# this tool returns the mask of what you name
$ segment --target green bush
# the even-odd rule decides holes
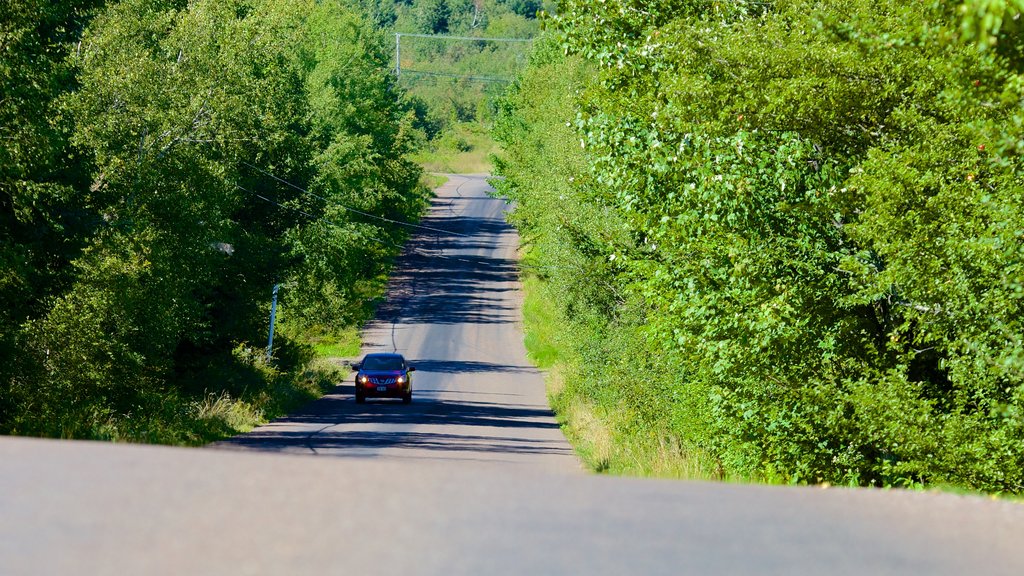
[[[353,324],[362,319],[406,233],[364,213],[398,221],[414,221],[424,208],[429,192],[419,185],[420,169],[406,157],[423,138],[391,75],[390,52],[378,31],[343,2],[237,0],[188,2],[128,0],[99,9],[47,9],[35,24],[30,9],[15,11],[20,39],[42,31],[42,43],[7,41],[8,26],[0,42],[11,47],[14,77],[27,72],[20,65],[43,55],[53,70],[38,70],[41,106],[28,97],[15,101],[46,134],[50,158],[0,157],[5,195],[11,174],[37,197],[11,196],[13,204],[40,207],[1,217],[14,223],[0,235],[0,262],[18,261],[21,254],[38,253],[37,260],[0,275],[0,292],[17,303],[12,314],[0,318],[0,339],[14,348],[18,360],[0,367],[0,432],[189,442],[196,404],[212,396],[257,407],[251,414],[289,400],[301,388],[293,378],[313,359],[309,348],[283,335],[276,343],[273,365],[264,366],[237,352],[266,339],[271,289],[277,283],[294,327]],[[47,180],[63,163],[71,165],[66,180]],[[46,36],[51,25],[65,32]]]
[[[597,374],[610,373],[577,392],[608,408],[626,439],[666,428],[686,451],[711,455],[713,476],[797,482],[891,485],[948,484],[997,492],[1024,491],[1022,294],[1024,254],[1020,153],[1021,37],[1013,18],[991,18],[996,13],[1019,14],[1017,4],[970,3],[962,14],[950,6],[890,1],[733,3],[567,0],[553,20],[556,30],[506,102],[497,134],[507,148],[498,170],[507,179],[498,186],[518,203],[513,219],[538,252],[542,271],[568,321],[566,341]],[[596,73],[566,80],[568,70],[588,67]]]

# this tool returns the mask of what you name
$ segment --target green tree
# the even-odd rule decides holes
[[[596,245],[588,235],[562,238],[569,246],[544,250],[586,254],[593,283],[615,287],[622,305],[582,304],[605,319],[575,337],[576,348],[602,350],[624,341],[635,357],[647,357],[668,380],[660,386],[614,370],[615,354],[586,356],[617,376],[597,398],[619,413],[622,436],[666,428],[685,449],[711,454],[713,475],[791,481],[889,484],[939,482],[998,491],[1024,490],[1021,407],[1024,373],[1020,338],[1022,268],[1020,168],[1020,45],[1015,2],[969,2],[962,12],[952,5],[890,2],[689,2],[568,0],[554,18],[562,49],[599,67],[599,82],[577,87],[571,123],[589,164],[573,180],[623,221],[634,244]],[[553,234],[561,226],[538,215],[552,186],[529,181],[516,161],[501,170],[519,202],[520,219]],[[552,101],[521,101],[505,113],[521,122],[553,113]],[[574,287],[556,285],[567,319],[580,315]],[[531,157],[535,151],[513,139],[510,154]]]
[[[416,4],[417,12],[417,20],[420,32],[431,34],[445,34],[449,32],[450,22],[452,18],[452,8],[449,4],[448,0],[422,0]]]
[[[48,297],[62,290],[69,280],[68,261],[77,255],[82,246],[80,237],[95,226],[97,216],[84,206],[73,190],[87,187],[89,166],[68,147],[69,127],[54,105],[61,96],[74,87],[74,75],[65,60],[74,39],[102,1],[52,2],[36,0],[10,1],[0,4],[0,299],[5,303],[0,314],[0,422],[9,421],[21,394],[18,378],[35,370],[25,350],[21,324],[44,313]]]
[[[543,7],[543,2],[540,0],[506,0],[503,2],[513,13],[526,18],[535,18],[537,14]]]
[[[60,97],[57,109],[70,128],[72,150],[90,173],[67,191],[97,219],[73,239],[81,249],[65,265],[66,283],[18,333],[38,372],[19,369],[12,375],[18,394],[6,395],[11,411],[3,423],[6,431],[55,435],[154,438],[166,418],[178,418],[165,407],[172,398],[222,391],[238,394],[270,382],[241,378],[212,379],[203,373],[231,374],[238,346],[264,338],[269,287],[282,281],[294,316],[300,322],[344,322],[353,320],[371,294],[367,282],[380,276],[403,237],[401,231],[348,211],[347,207],[397,220],[416,218],[425,198],[417,186],[419,169],[403,157],[415,140],[409,116],[388,72],[388,53],[373,27],[337,2],[291,1],[173,2],[161,0],[128,0],[106,8],[91,22],[71,56],[76,89]]]

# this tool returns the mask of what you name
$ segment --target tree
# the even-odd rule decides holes
[[[53,2],[26,0],[6,2],[0,16],[0,195],[0,298],[5,303],[0,315],[0,423],[9,421],[22,393],[19,380],[39,367],[32,365],[20,326],[44,313],[48,298],[65,287],[70,277],[69,262],[82,248],[81,237],[94,227],[97,220],[74,191],[87,188],[89,165],[68,146],[69,128],[56,107],[60,98],[74,87],[74,74],[65,60],[74,39],[101,1]]]
[[[664,430],[689,452],[707,454],[712,474],[802,482],[885,484],[940,482],[998,491],[1022,491],[1024,360],[1020,340],[1024,254],[1016,234],[1024,220],[1020,197],[1020,35],[1014,23],[1017,2],[970,2],[962,14],[951,6],[881,2],[690,2],[569,0],[554,18],[564,50],[599,67],[599,83],[580,86],[569,118],[589,165],[574,176],[575,188],[621,219],[634,243],[600,243],[589,234],[566,236],[566,223],[549,221],[537,212],[555,186],[531,181],[516,162],[506,165],[506,187],[516,192],[520,220],[538,226],[542,235],[560,234],[565,246],[545,250],[583,255],[591,284],[607,284],[617,295],[617,307],[578,301],[575,286],[555,286],[567,318],[601,315],[601,323],[570,323],[579,351],[610,376],[588,386],[590,398],[623,415],[616,425],[625,438],[636,431]],[[652,387],[616,370],[618,354],[599,355],[624,341],[634,357],[650,357],[655,367],[638,372],[666,374],[670,383]],[[506,111],[516,119],[556,113],[524,110],[542,100]],[[513,140],[515,154],[532,157],[532,150]]]
[[[445,34],[449,32],[450,21],[452,17],[452,9],[447,0],[421,0],[417,5],[417,22],[421,32],[431,34]]]
[[[267,295],[275,282],[294,283],[291,299],[297,319],[351,321],[369,296],[365,279],[380,276],[403,233],[346,210],[347,206],[396,220],[416,217],[425,199],[417,186],[419,171],[404,155],[416,139],[410,132],[411,120],[394,87],[383,42],[373,29],[339,2],[234,0],[181,3],[161,0],[127,0],[104,9],[89,25],[71,56],[74,90],[60,96],[58,112],[68,122],[71,145],[87,176],[65,190],[96,221],[72,239],[79,248],[64,267],[65,284],[51,293],[37,314],[13,331],[39,372],[16,369],[10,380],[19,383],[3,425],[7,431],[54,435],[148,438],[180,416],[168,409],[206,392],[242,393],[241,386],[270,386],[266,380],[202,378],[204,369],[239,374],[252,367],[234,366],[238,345],[264,338]],[[15,239],[12,250],[27,250]]]
[[[512,12],[526,18],[535,18],[538,12],[543,8],[543,4],[542,0],[504,0],[503,3],[507,5]]]

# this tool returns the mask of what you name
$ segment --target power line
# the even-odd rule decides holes
[[[453,256],[447,256],[442,253],[438,254],[430,253],[420,249],[411,247],[375,237],[368,237],[369,240],[407,251],[406,253],[428,258],[435,258],[478,266],[482,265],[493,268],[501,265],[492,263]],[[344,229],[344,226],[328,219],[311,214],[299,208],[285,205],[239,185],[235,184],[237,188],[249,193],[266,202],[283,209],[293,210],[311,219],[325,223],[329,225]],[[518,263],[519,267],[533,270],[554,269],[574,269],[584,273],[588,272],[583,266],[577,263],[568,266],[546,265],[538,265]],[[431,230],[453,235],[467,237],[471,235],[457,233],[435,228],[420,226],[414,226],[422,229]],[[282,182],[298,189],[303,190],[292,184],[247,163],[246,164]],[[606,286],[618,296],[619,292],[613,287],[605,282]],[[309,193],[316,198],[315,194]]]
[[[401,73],[406,74],[410,73],[428,76],[439,77],[449,77],[488,82],[512,82],[514,79],[503,77],[480,76],[451,73],[422,71],[413,69],[402,68]]]
[[[468,235],[442,229],[429,227],[396,220],[372,214],[337,202],[316,194],[300,186],[256,166],[244,160],[239,162],[283,184],[329,204],[329,205],[373,219],[409,228],[426,230],[450,235],[468,237]],[[189,140],[193,143],[206,144],[217,144],[218,140]],[[236,184],[238,188],[254,194],[255,192],[247,190]],[[236,140],[257,141],[254,137],[253,139],[238,139]],[[262,198],[269,202],[273,201]],[[311,217],[315,216],[304,214]]]
[[[401,77],[403,70],[401,63],[401,38],[404,36],[408,37],[429,39],[445,41],[463,41],[509,43],[531,43],[535,40],[531,38],[487,37],[477,37],[399,33],[395,32],[395,52],[394,56],[395,62],[394,72],[396,77]],[[404,71],[416,73],[423,75],[455,77],[481,81],[500,82],[508,82],[512,80],[494,77],[463,75],[454,75],[447,73],[435,73],[404,69]]]
[[[365,238],[372,241],[390,246],[402,250],[408,249],[408,253],[428,258],[439,258],[447,260],[479,265],[479,261],[440,254],[433,254],[416,248],[412,248],[387,240],[370,236]],[[299,208],[283,204],[235,183],[236,188],[249,193],[262,200],[277,207],[297,212],[313,220],[321,222],[339,228],[343,229],[347,228],[343,225],[325,218],[311,214]],[[453,234],[461,236],[469,236],[469,235],[446,232],[439,229],[435,229],[449,234]]]
[[[375,215],[342,205],[334,203],[339,207],[372,218],[417,229],[459,237],[469,238],[473,235],[460,233],[443,229],[402,222]],[[286,206],[236,184],[236,187],[280,208],[294,210],[308,217],[337,227],[345,228],[340,224],[309,213],[295,207]],[[331,201],[245,161],[241,161],[241,163],[303,193],[331,204]],[[433,254],[414,248],[409,248],[409,253],[411,253],[430,258],[441,258],[447,260],[479,265],[479,261],[440,254]],[[406,246],[377,238],[370,237],[371,240],[406,250]]]
[[[320,221],[338,228],[346,229],[345,226],[329,220],[325,218],[311,214],[299,208],[292,206],[288,206],[266,197],[254,191],[248,189],[235,183],[236,188],[249,193],[266,202],[281,208],[295,211],[313,220]],[[379,238],[372,237],[368,237],[369,240],[399,248],[404,247],[400,244]]]
[[[459,236],[468,237],[469,235],[444,230],[437,228],[426,227],[423,225],[395,220],[353,208],[310,192],[296,184],[245,161],[242,161],[243,164],[290,187],[304,194],[327,203],[338,208],[364,216],[413,229],[422,230],[455,236]]]
[[[396,38],[405,37],[414,37],[440,40],[444,41],[448,40],[467,41],[500,42],[516,42],[529,43],[535,40],[531,38],[491,37],[470,37],[462,36],[440,35],[419,34],[409,33],[395,33]]]
[[[279,182],[310,196],[336,206],[371,218],[412,228],[455,236],[468,238],[472,235],[431,227],[402,222],[371,214],[333,202],[306,189],[247,162],[243,160],[241,163]],[[495,265],[470,259],[443,255],[443,248],[441,254],[434,254],[379,238],[369,237],[370,240],[404,250],[408,247],[408,253],[430,258],[440,258],[446,260],[477,265],[483,264],[491,266]],[[325,218],[311,214],[296,207],[284,205],[239,185],[235,183],[236,187],[280,208],[292,210],[312,219],[340,228],[345,228],[344,226]],[[587,271],[580,265],[575,263],[570,266],[520,264],[519,267],[533,269],[574,269],[585,273]]]

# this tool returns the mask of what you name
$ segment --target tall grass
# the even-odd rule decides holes
[[[337,330],[308,337],[308,341],[312,346],[316,356],[323,359],[336,358],[349,358],[357,356],[360,351],[360,340],[357,326],[348,326]]]
[[[575,353],[572,342],[576,335],[567,333],[569,324],[561,316],[547,287],[541,279],[527,274],[523,280],[525,296],[523,307],[525,343],[530,360],[546,372],[546,383],[549,400],[565,435],[587,467],[596,473],[689,479],[750,480],[725,477],[710,458],[703,454],[686,449],[669,431],[636,427],[636,421],[613,396],[594,397],[583,383],[592,376],[583,358]]]

